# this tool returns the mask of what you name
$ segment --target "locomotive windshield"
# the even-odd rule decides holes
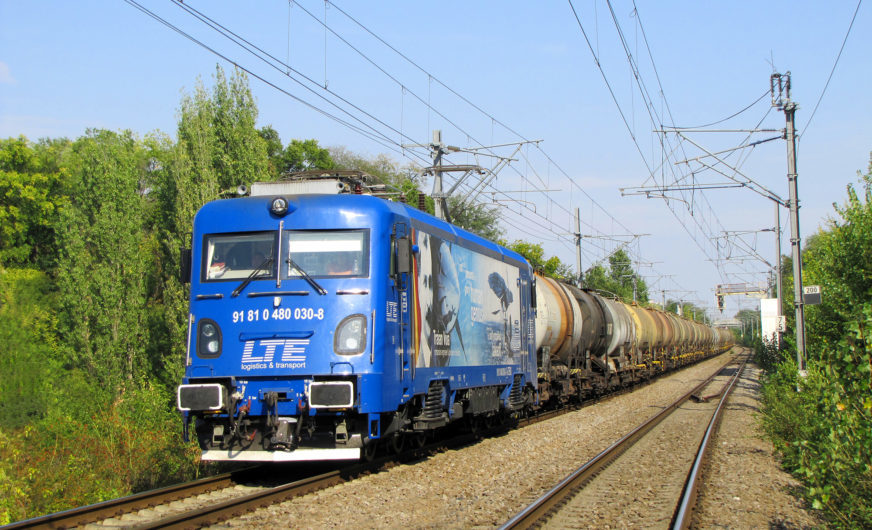
[[[288,278],[296,278],[302,276],[296,265],[312,277],[320,278],[339,277],[365,277],[369,275],[368,266],[368,230],[353,230],[349,231],[289,231],[286,247],[288,252],[287,259],[292,261],[296,266],[290,266],[286,272]]]
[[[321,231],[302,231],[284,231],[281,247],[282,277],[288,279],[304,277],[300,269],[311,277],[318,278],[345,277],[367,277],[369,273],[369,230]],[[272,266],[263,266],[266,259],[276,256],[276,231],[265,232],[230,234],[214,234],[205,236],[201,279],[206,282],[246,279],[262,266],[255,279],[275,279],[275,261],[271,261]]]
[[[212,281],[248,278],[256,270],[263,265],[266,259],[275,256],[276,232],[261,232],[259,233],[208,235],[205,238],[203,275],[204,281]],[[262,270],[258,277],[264,279],[275,279],[275,272],[273,266]]]

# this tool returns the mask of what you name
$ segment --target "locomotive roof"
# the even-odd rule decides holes
[[[508,260],[523,263],[529,265],[524,257],[517,253],[443,220],[405,204],[367,195],[345,194],[309,194],[284,196],[290,204],[290,216],[296,209],[315,210],[323,210],[323,214],[318,219],[330,219],[330,212],[349,211],[368,212],[372,215],[393,214],[411,218],[413,228],[438,232],[439,237],[456,242],[467,242],[503,256]],[[262,230],[265,218],[280,219],[269,213],[269,207],[275,196],[257,196],[216,200],[205,204],[195,215],[195,229],[204,233],[215,232],[250,231]]]

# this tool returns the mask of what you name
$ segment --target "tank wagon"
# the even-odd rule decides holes
[[[361,187],[341,179],[323,179],[304,189],[283,183],[254,185],[250,197],[218,200],[204,205],[195,216],[191,247],[183,258],[183,275],[191,284],[186,372],[177,392],[177,404],[183,415],[185,440],[195,437],[206,461],[293,461],[371,458],[379,444],[398,450],[406,443],[423,443],[426,435],[449,424],[477,425],[605,392],[730,347],[733,335],[662,311],[628,304],[535,274],[524,257],[411,207],[360,193]]]
[[[728,349],[733,343],[732,332],[722,328],[715,328],[660,310],[627,303],[537,275],[535,284],[536,300],[536,339],[540,406],[545,406],[550,402],[563,402],[591,397],[614,388],[628,385]]]

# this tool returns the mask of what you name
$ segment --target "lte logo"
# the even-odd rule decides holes
[[[267,363],[272,362],[277,352],[281,348],[280,362],[298,362],[305,361],[305,352],[306,348],[310,343],[310,339],[271,339],[267,340],[260,340],[246,341],[241,362],[244,363]],[[254,355],[256,347],[258,355]]]

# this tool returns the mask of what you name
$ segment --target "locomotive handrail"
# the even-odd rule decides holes
[[[303,331],[281,331],[253,333],[239,333],[239,340],[244,341],[279,338],[296,339],[304,339],[312,337],[314,334],[314,330],[307,330]]]
[[[282,296],[307,296],[311,293],[309,291],[296,290],[292,291],[277,291],[251,292],[246,295],[250,298],[257,297]]]

